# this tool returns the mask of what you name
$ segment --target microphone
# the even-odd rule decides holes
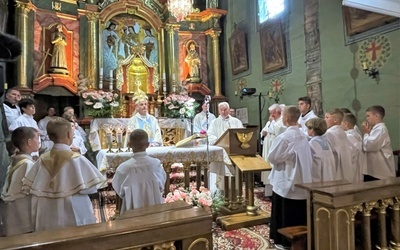
[[[12,61],[16,59],[17,57],[21,55],[22,49],[22,45],[19,39],[18,39],[14,36],[4,33],[0,32],[0,61]]]

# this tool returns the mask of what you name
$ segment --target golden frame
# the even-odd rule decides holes
[[[346,29],[346,33],[349,37],[384,25],[397,20],[396,17],[370,12],[369,11],[343,6],[343,12],[345,23]]]

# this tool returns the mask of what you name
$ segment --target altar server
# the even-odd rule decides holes
[[[289,106],[285,108],[283,115],[283,123],[287,128],[283,133],[276,137],[271,146],[268,156],[268,160],[273,165],[271,173],[274,179],[270,179],[273,188],[271,216],[270,237],[278,245],[279,249],[290,246],[290,244],[277,230],[284,227],[300,225],[306,225],[307,221],[306,191],[302,189],[295,187],[295,184],[302,183],[308,183],[312,182],[311,173],[312,160],[311,149],[306,136],[297,125],[298,118],[300,115],[300,110],[294,106]]]
[[[18,107],[18,103],[21,99],[21,95],[19,91],[15,88],[11,88],[6,91],[5,98],[3,105],[7,122],[8,128],[12,123],[12,122],[22,114],[19,105]]]
[[[202,107],[202,111],[195,116],[193,120],[193,132],[196,133],[200,133],[203,129],[203,131],[207,131],[208,128],[210,123],[215,119],[216,119],[215,115],[209,112],[209,103],[203,103],[201,109]],[[207,118],[207,114],[208,112],[208,116]]]
[[[311,138],[309,142],[311,148],[313,160],[312,171],[312,178],[313,182],[320,182],[333,181],[336,176],[336,168],[334,155],[332,150],[327,139],[323,135],[327,129],[327,125],[324,119],[320,118],[312,118],[305,123],[308,129],[308,134]]]
[[[31,155],[32,152],[37,152],[40,146],[39,133],[36,129],[29,127],[19,127],[12,132],[11,139],[12,144],[20,151],[14,156],[13,155],[11,164],[8,168],[6,180],[1,195],[1,219],[0,223],[1,229],[1,235],[8,236],[31,232],[33,231],[33,228],[31,218],[31,198],[27,192],[22,191],[22,180],[35,163]]]
[[[393,152],[387,127],[383,121],[385,114],[385,109],[381,106],[377,105],[367,108],[366,113],[366,120],[362,124],[362,131],[364,132],[363,143],[363,149],[366,154],[366,159],[367,163],[363,171],[364,177],[364,181],[369,181],[381,179],[385,179],[396,176],[394,164]]]
[[[43,148],[47,151],[48,151],[52,148],[53,144],[53,142],[48,138],[46,127],[49,121],[55,117],[56,113],[55,109],[53,106],[49,106],[47,109],[47,116],[46,116],[38,122],[38,127],[40,131],[40,135],[42,144],[42,148]]]
[[[162,194],[164,190],[166,178],[166,173],[159,160],[150,156],[146,153],[146,149],[149,145],[148,138],[148,134],[143,129],[136,129],[130,134],[129,145],[133,150],[133,154],[131,158],[120,165],[119,166],[116,171],[112,183],[113,187],[117,194],[121,197],[123,201],[121,209],[121,214],[128,210],[155,205],[163,203]]]
[[[307,96],[302,97],[298,98],[298,107],[301,113],[301,114],[298,119],[298,123],[303,133],[308,136],[307,128],[305,124],[309,119],[313,118],[317,118],[317,117],[314,112],[311,108],[311,99]]]
[[[283,125],[282,118],[282,112],[285,106],[286,105],[272,104],[268,109],[270,114],[269,119],[265,126],[260,133],[262,139],[263,145],[262,155],[265,160],[268,161],[268,153],[274,139],[287,128]],[[269,179],[270,171],[261,171],[261,180],[265,186],[265,196],[272,196],[272,187],[270,184]]]
[[[79,125],[76,120],[76,117],[74,108],[70,106],[66,106],[63,111],[64,111],[63,115],[66,114],[72,115],[73,116],[73,120],[75,124],[75,128],[76,130],[80,135],[83,140],[83,141],[87,141],[87,134],[84,129],[80,126]]]
[[[148,103],[146,95],[139,95],[136,100],[135,105],[135,109],[136,113],[130,118],[128,122],[127,129],[128,130],[132,131],[139,128],[144,130],[147,132],[150,145],[150,147],[154,147],[163,146],[163,142],[161,134],[161,130],[158,123],[157,119],[153,116],[148,113]],[[129,138],[126,135],[124,145],[127,146]]]
[[[335,157],[336,172],[336,176],[335,180],[346,180],[353,183],[356,174],[355,159],[355,151],[344,130],[340,126],[342,122],[343,118],[343,112],[339,109],[335,108],[325,113],[325,120],[327,124],[328,129],[324,135],[328,141],[331,147]]]
[[[21,109],[22,115],[16,118],[9,127],[9,130],[12,131],[19,127],[23,126],[32,127],[38,130],[39,133],[39,129],[36,121],[34,120],[33,115],[34,115],[36,111],[35,106],[35,102],[31,99],[27,98],[22,100],[18,103],[18,105]]]
[[[210,123],[210,126],[207,132],[209,143],[211,145],[213,145],[222,134],[229,128],[243,128],[243,126],[242,122],[238,119],[230,115],[230,108],[228,103],[226,102],[222,102],[218,104],[218,106],[219,116]]]
[[[355,165],[356,171],[355,173],[353,182],[358,183],[363,181],[363,176],[362,172],[365,165],[366,164],[365,159],[365,154],[362,149],[362,137],[359,131],[359,130],[356,125],[357,121],[357,118],[351,113],[345,113],[342,121],[341,126],[346,133],[348,139],[353,146],[354,152],[355,152],[354,159],[353,158]],[[357,132],[356,127],[358,130]]]
[[[68,114],[69,113],[64,113],[63,118],[69,121],[70,122],[73,133],[73,140],[71,146],[70,144],[71,151],[79,153],[83,155],[87,152],[87,149],[81,136],[81,134],[77,131],[75,126],[76,124],[74,120],[74,115]]]
[[[92,204],[88,195],[97,192],[96,185],[104,183],[105,179],[95,166],[82,155],[73,152],[70,148],[73,138],[72,128],[70,122],[62,118],[58,117],[48,122],[47,131],[49,137],[54,143],[53,148],[41,156],[23,180],[23,189],[32,194],[32,208],[31,208],[33,224],[35,231],[48,230],[73,226],[78,226],[95,223]]]

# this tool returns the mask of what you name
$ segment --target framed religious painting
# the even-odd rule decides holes
[[[351,36],[379,27],[398,20],[398,18],[368,11],[349,7],[343,7],[343,10],[347,35]]]
[[[229,39],[230,56],[231,60],[232,70],[233,75],[235,75],[247,70],[248,70],[248,63],[247,50],[245,34],[243,31],[236,29],[233,33]]]
[[[261,55],[262,59],[262,68],[263,74],[268,74],[276,71],[286,67],[287,66],[285,41],[280,20],[276,20],[269,22],[263,26],[260,32]]]

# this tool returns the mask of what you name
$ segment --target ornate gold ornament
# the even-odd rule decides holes
[[[236,132],[236,135],[238,139],[242,144],[239,146],[244,149],[248,149],[250,146],[251,145],[247,143],[252,139],[253,133],[253,132],[246,133],[242,133]]]

